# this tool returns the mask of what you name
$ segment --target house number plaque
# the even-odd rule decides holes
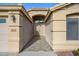
[[[16,32],[16,29],[11,29],[11,32]]]

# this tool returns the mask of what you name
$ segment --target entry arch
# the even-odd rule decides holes
[[[44,38],[45,34],[45,22],[44,24],[45,15],[39,14],[35,15],[32,16],[32,17],[34,25],[34,35],[37,36],[43,36]]]
[[[45,16],[46,15],[38,14],[37,15],[33,15],[32,17],[33,21],[39,20],[43,20],[44,22]],[[38,18],[39,18],[39,19],[38,20]]]

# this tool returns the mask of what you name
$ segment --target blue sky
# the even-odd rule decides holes
[[[23,4],[25,8],[25,9],[29,10],[27,9],[36,8],[48,8],[52,7],[57,4],[59,3],[23,3]],[[9,4],[7,5],[13,4],[17,4],[15,3],[0,3],[0,5],[4,5]]]
[[[52,7],[57,4],[59,3],[25,3],[23,4],[24,6],[27,10],[33,8],[48,8]]]

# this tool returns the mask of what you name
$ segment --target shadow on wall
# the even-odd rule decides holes
[[[37,33],[37,35],[33,36],[33,37],[24,47],[20,52],[21,52],[28,48],[34,43],[39,40],[40,40],[40,35],[38,31],[36,31]]]

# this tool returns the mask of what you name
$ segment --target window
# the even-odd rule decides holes
[[[79,38],[78,39],[78,35],[79,29],[78,31],[79,19],[77,18],[67,18],[67,40],[78,40]]]
[[[0,19],[0,23],[6,23],[6,19]]]

